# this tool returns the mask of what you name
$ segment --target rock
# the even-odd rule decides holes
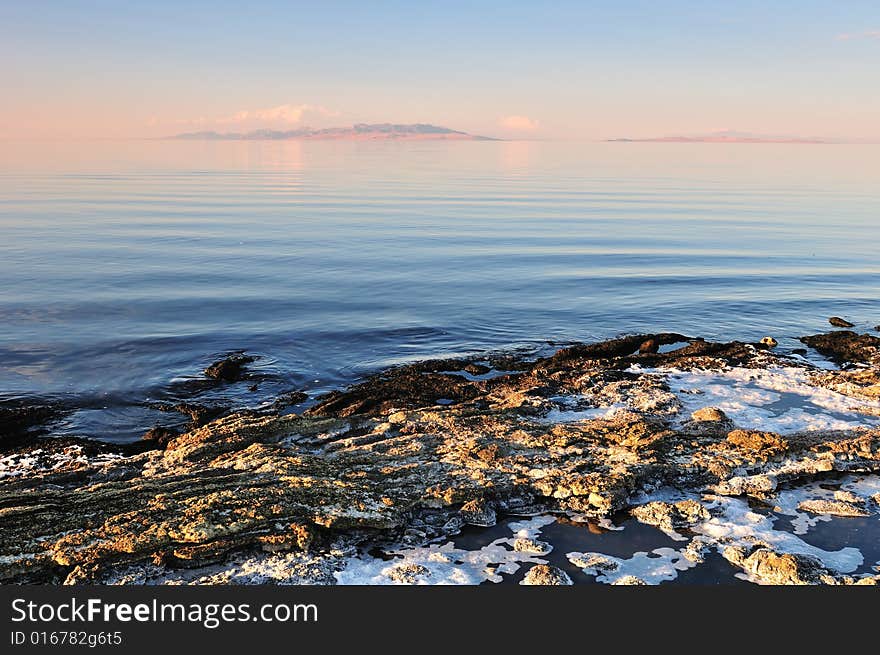
[[[273,403],[273,408],[278,409],[282,409],[290,406],[297,405],[307,400],[308,396],[305,392],[298,390],[292,390],[279,395]]]
[[[751,430],[733,430],[727,434],[727,442],[734,447],[745,450],[755,452],[760,452],[765,455],[768,456],[785,451],[788,447],[788,441],[776,433]]]
[[[661,501],[654,501],[631,509],[629,513],[641,522],[657,526],[666,531],[671,531],[676,528],[689,526],[710,519],[709,512],[696,500],[683,500],[672,503]]]
[[[460,514],[465,523],[476,526],[485,527],[490,527],[496,525],[497,519],[494,504],[483,499],[474,499],[464,504],[460,510]]]
[[[602,554],[596,553],[584,553],[580,554],[572,554],[568,556],[569,560],[573,565],[588,571],[592,570],[598,573],[613,572],[619,569],[619,563],[614,559]]]
[[[731,422],[725,413],[720,409],[713,407],[705,407],[694,411],[691,415],[692,420],[700,422]]]
[[[411,585],[430,577],[431,573],[425,566],[414,563],[408,563],[396,566],[389,571],[388,577],[394,581],[401,584],[407,584]]]
[[[865,499],[847,490],[836,490],[833,497],[837,500],[857,505],[865,505]]]
[[[26,402],[17,402],[13,401],[0,405],[0,447],[8,446],[14,437],[20,436],[36,428],[59,418],[65,413],[60,406],[45,404],[34,404]]]
[[[801,337],[800,341],[817,351],[824,356],[839,364],[853,363],[876,364],[880,359],[880,337],[864,334],[860,335],[851,331],[836,331],[830,333]]]
[[[648,339],[641,343],[638,350],[639,354],[653,354],[659,352],[659,345],[655,339]]]
[[[770,336],[766,336],[761,339],[760,344],[768,348],[774,348],[779,345],[777,340]]]
[[[838,516],[859,517],[863,517],[870,516],[870,512],[865,509],[863,504],[857,504],[841,500],[816,499],[803,501],[797,506],[799,510],[817,514],[825,514]]]
[[[163,449],[175,438],[181,434],[179,431],[172,428],[161,426],[155,426],[146,432],[141,438],[144,441],[152,443],[156,447]]]
[[[513,543],[513,547],[515,551],[537,554],[546,554],[552,551],[552,545],[532,538],[525,538],[521,537],[515,539]]]
[[[254,362],[257,358],[240,353],[233,353],[215,362],[204,370],[204,374],[208,377],[217,380],[227,382],[235,382],[246,378],[245,369],[246,365]]]
[[[771,492],[776,489],[777,483],[775,476],[763,474],[749,476],[734,476],[725,481],[715,485],[714,490],[717,494],[722,495],[735,496],[753,494],[762,494]]]
[[[648,584],[643,580],[633,575],[626,575],[619,578],[612,583],[612,585],[619,586],[645,586]]]
[[[844,328],[849,328],[854,327],[854,324],[842,318],[835,316],[833,316],[828,319],[828,321],[832,326]]]
[[[742,566],[746,572],[763,583],[778,585],[804,585],[817,584],[823,574],[828,574],[819,560],[811,555],[786,553],[779,554],[768,548],[760,548],[744,559]]]
[[[805,356],[808,353],[807,349],[801,348],[796,348],[792,349],[791,353],[795,355]]]
[[[526,585],[563,586],[568,586],[574,584],[567,573],[556,567],[544,564],[540,564],[532,567],[526,574],[521,584]]]
[[[487,366],[475,363],[469,363],[462,369],[466,372],[472,375],[478,376],[479,375],[484,375],[491,372],[491,368]]]

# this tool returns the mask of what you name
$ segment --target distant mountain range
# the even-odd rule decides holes
[[[726,130],[702,135],[683,135],[641,138],[615,138],[606,140],[612,142],[655,142],[678,143],[781,143],[816,144],[831,143],[825,139],[809,137],[770,135],[764,135]]]
[[[179,134],[168,138],[187,140],[287,140],[291,139],[310,140],[483,140],[497,140],[490,137],[480,136],[428,124],[366,124],[362,123],[347,127],[317,129],[306,127],[290,130],[282,130],[260,129],[244,133],[205,131]]]

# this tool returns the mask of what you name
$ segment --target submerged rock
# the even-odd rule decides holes
[[[573,582],[567,573],[556,567],[544,564],[538,564],[529,569],[524,578],[521,584],[526,585],[563,586],[573,585]]]
[[[204,370],[204,374],[208,377],[217,380],[227,382],[235,382],[246,378],[245,367],[249,364],[255,362],[257,358],[241,353],[233,353],[215,362]]]

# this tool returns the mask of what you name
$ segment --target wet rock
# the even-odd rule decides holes
[[[774,338],[770,336],[765,336],[760,340],[760,344],[768,348],[774,348],[778,345],[778,341]]]
[[[654,501],[631,509],[630,513],[638,520],[643,523],[657,526],[664,530],[669,531],[682,527],[686,527],[710,518],[708,511],[697,501],[688,499],[672,503],[661,501]]]
[[[479,375],[485,375],[493,370],[489,367],[481,364],[473,363],[469,363],[462,369],[466,372],[472,375],[478,376]]]
[[[791,350],[792,354],[797,355],[803,356],[807,355],[807,349],[801,348],[795,348]]]
[[[828,319],[828,322],[833,326],[843,328],[849,328],[854,327],[854,324],[840,317],[833,316]]]
[[[556,567],[544,564],[540,564],[532,567],[526,574],[521,584],[526,585],[563,586],[573,585],[573,582],[567,573]]]
[[[545,542],[531,538],[520,537],[515,539],[513,543],[513,547],[515,551],[537,554],[546,554],[552,551],[552,546]]]
[[[495,526],[497,518],[494,504],[483,499],[474,499],[464,504],[460,510],[460,514],[465,523],[476,526],[485,527]]]
[[[197,403],[181,402],[176,404],[166,403],[159,403],[152,406],[156,409],[165,412],[175,412],[190,416],[189,428],[195,428],[202,427],[230,411],[229,406],[217,405],[206,405]]]
[[[279,395],[273,403],[273,409],[281,409],[303,403],[308,399],[308,395],[304,392],[299,390],[292,390]]]
[[[638,350],[639,354],[656,354],[659,350],[659,346],[658,342],[654,339],[648,339],[641,343]]]
[[[6,448],[15,442],[16,438],[29,433],[33,434],[39,432],[35,429],[61,417],[65,411],[59,406],[43,404],[34,404],[23,402],[8,402],[0,407],[0,448]]]
[[[864,334],[860,334],[850,331],[837,331],[823,334],[801,337],[800,341],[836,363],[843,364],[851,362],[869,364],[877,364],[880,350],[880,337]]]
[[[143,441],[151,443],[155,447],[163,449],[175,438],[181,434],[178,430],[169,427],[159,426],[155,426],[146,432],[141,438]]]
[[[204,370],[204,374],[208,377],[215,380],[227,382],[236,382],[246,378],[245,367],[249,364],[255,362],[257,358],[241,353],[233,353],[215,362]]]
[[[827,574],[820,560],[810,555],[791,553],[780,554],[768,548],[759,548],[743,560],[742,565],[745,571],[754,578],[765,584],[782,585],[808,585],[820,583],[822,574]]]
[[[817,514],[825,514],[838,516],[859,517],[863,517],[870,516],[870,512],[865,509],[864,504],[849,502],[842,500],[815,499],[803,501],[797,506],[799,510]]]

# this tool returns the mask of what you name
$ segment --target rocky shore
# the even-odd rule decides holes
[[[491,581],[519,570],[524,584],[570,584],[573,570],[613,584],[644,584],[670,579],[638,565],[638,553],[626,560],[598,553],[568,552],[569,573],[549,564],[541,530],[556,519],[606,526],[626,515],[682,542],[681,549],[654,551],[673,573],[699,564],[711,552],[721,555],[744,579],[771,584],[877,584],[877,563],[864,560],[856,547],[827,552],[797,537],[797,529],[837,515],[880,523],[880,337],[841,330],[801,338],[805,349],[782,353],[773,339],[719,343],[679,334],[643,334],[565,347],[548,357],[533,359],[516,356],[434,360],[387,370],[350,388],[321,397],[302,413],[240,412],[196,421],[182,434],[167,430],[130,447],[34,433],[56,411],[50,407],[10,408],[0,418],[0,583],[297,582],[301,583]],[[492,526],[519,517],[510,535],[473,554],[454,549],[450,541],[466,526]],[[250,360],[240,353],[232,363],[215,365],[209,375],[222,379],[240,376]],[[793,517],[794,533],[775,530],[759,506]]]

